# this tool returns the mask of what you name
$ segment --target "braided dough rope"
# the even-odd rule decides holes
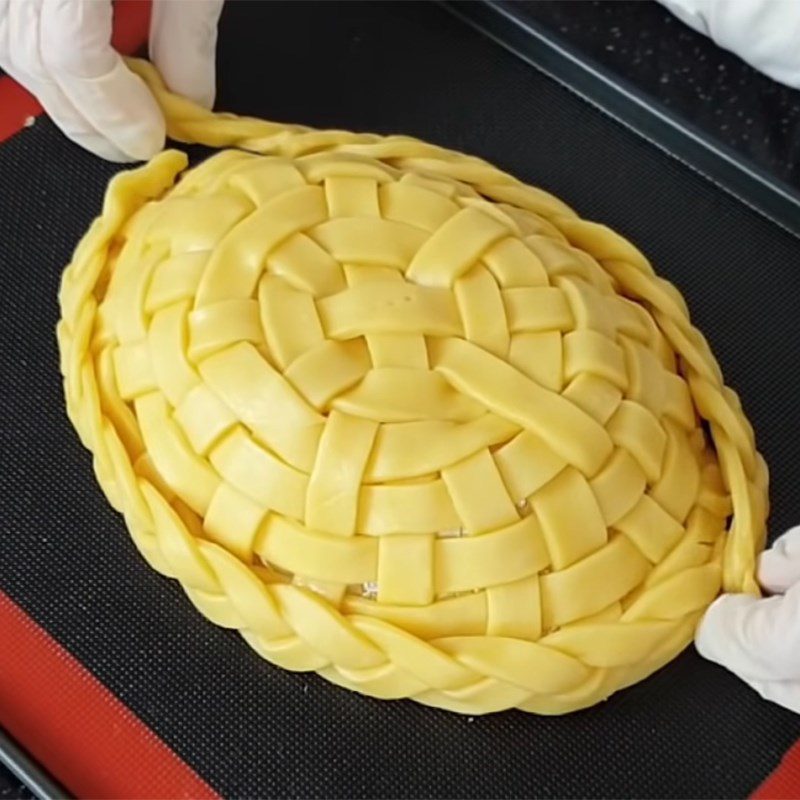
[[[64,273],[58,336],[69,416],[93,457],[97,478],[112,505],[123,513],[137,548],[157,571],[179,580],[193,603],[211,622],[237,630],[260,655],[290,670],[316,670],[331,681],[380,698],[407,698],[473,715],[510,707],[549,715],[586,707],[653,672],[690,643],[698,619],[720,589],[757,592],[753,564],[764,538],[768,476],[748,423],[678,292],[622,237],[482,161],[409,138],[321,131],[208,112],[168,93],[149,64],[131,61],[165,111],[170,137],[228,149],[183,175],[187,157],[173,150],[111,180],[103,207]]]

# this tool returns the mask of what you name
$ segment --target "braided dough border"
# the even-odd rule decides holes
[[[93,452],[96,477],[113,507],[123,513],[137,548],[153,568],[180,581],[191,601],[211,622],[237,630],[262,657],[291,670],[315,670],[333,682],[379,697],[410,697],[422,703],[471,714],[514,708],[551,715],[586,707],[643,678],[670,660],[691,641],[697,622],[719,589],[756,593],[755,560],[764,543],[767,506],[767,470],[735,392],[724,385],[720,369],[702,334],[692,326],[684,300],[668,282],[656,276],[647,259],[625,239],[603,226],[579,218],[569,207],[545,192],[526,185],[484,161],[408,137],[325,131],[209,112],[169,92],[149,63],[130,59],[129,66],[148,84],[164,113],[169,137],[179,141],[291,157],[322,151],[357,154],[381,160],[397,167],[422,169],[466,183],[489,200],[512,202],[545,218],[573,244],[592,255],[626,295],[644,303],[678,355],[697,410],[707,422],[734,510],[729,531],[717,541],[710,562],[667,579],[673,582],[692,572],[692,585],[706,588],[688,593],[680,608],[663,601],[664,583],[646,589],[636,606],[648,610],[623,624],[605,624],[610,644],[600,657],[578,632],[557,631],[535,642],[493,641],[481,636],[424,641],[388,623],[365,616],[340,614],[309,591],[297,586],[264,583],[254,571],[219,546],[195,535],[148,479],[137,474],[115,428],[102,409],[90,344],[98,304],[95,289],[104,282],[108,247],[128,218],[143,204],[164,194],[187,164],[186,155],[168,150],[140,169],[119,174],[110,183],[100,217],[95,220],[64,273],[60,296],[62,317],[57,330],[68,413],[85,446]]]

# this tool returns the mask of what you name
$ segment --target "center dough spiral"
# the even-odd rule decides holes
[[[212,622],[237,629],[260,655],[290,670],[314,670],[337,683],[377,697],[405,698],[472,714],[514,707],[540,713],[561,713],[592,704],[660,667],[686,646],[703,611],[721,589],[756,591],[752,565],[763,543],[767,477],[749,425],[678,292],[622,236],[579,217],[561,202],[481,161],[411,139],[319,131],[209,113],[167,93],[150,67],[134,62],[164,108],[173,138],[241,149],[223,151],[186,173],[186,156],[171,150],[111,182],[103,209],[64,274],[58,332],[69,415],[94,458],[98,480],[113,506],[122,511],[137,547],[155,569],[180,581],[191,600]]]

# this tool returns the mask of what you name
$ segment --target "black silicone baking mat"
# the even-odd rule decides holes
[[[137,555],[123,525],[95,485],[88,454],[82,450],[64,415],[54,334],[59,276],[75,244],[98,210],[108,178],[119,169],[76,149],[44,119],[0,147],[0,351],[2,442],[0,588],[76,657],[224,797],[565,797],[741,797],[754,789],[800,734],[800,719],[761,700],[736,679],[688,651],[653,678],[588,711],[561,718],[541,718],[514,712],[473,719],[428,709],[409,702],[378,702],[333,687],[314,675],[289,674],[261,661],[236,634],[217,629],[199,617],[175,584],[153,573]],[[227,3],[220,27],[218,108],[321,127],[407,133],[479,155],[565,199],[584,216],[607,223],[632,239],[686,295],[696,323],[707,335],[730,382],[740,393],[772,472],[773,532],[797,522],[800,496],[795,477],[800,451],[795,402],[800,388],[800,240],[433,4],[423,3]]]

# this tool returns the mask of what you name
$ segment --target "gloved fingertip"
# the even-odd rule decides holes
[[[195,80],[194,82],[187,84],[170,86],[173,91],[187,98],[196,104],[208,110],[212,109],[214,104],[216,93],[216,87],[213,85],[200,85],[207,82],[199,81]]]
[[[214,104],[216,93],[215,67],[213,62],[191,65],[177,61],[173,53],[168,59],[162,58],[155,62],[167,87],[174,93],[186,98],[206,109],[211,110]]]
[[[126,133],[126,141],[120,142],[121,148],[135,161],[147,161],[163,150],[166,139],[166,128],[163,118],[159,121],[154,122],[138,131],[131,133]]]
[[[758,572],[758,579],[761,586],[769,593],[778,594],[785,592],[793,582],[793,572],[800,572],[800,568],[796,567],[792,568],[792,564],[779,554],[768,551],[761,556]]]
[[[105,75],[89,79],[69,74],[56,75],[58,88],[69,103],[82,134],[87,135],[95,142],[106,140],[115,150],[109,151],[102,145],[91,145],[92,152],[113,152],[123,157],[111,157],[115,161],[140,161],[150,159],[163,148],[166,137],[166,125],[164,116],[154,97],[141,79],[130,71],[119,56],[115,55],[114,67]]]
[[[118,148],[107,139],[101,136],[93,134],[72,134],[67,131],[64,131],[70,140],[82,148],[104,160],[116,163],[130,163],[137,160]]]
[[[150,160],[164,148],[166,137],[164,118],[159,114],[126,126],[108,127],[104,134],[100,132],[83,133],[77,135],[66,133],[73,141],[104,159],[118,163],[129,163]]]
[[[213,109],[216,93],[215,87],[211,87],[191,98],[196,103],[205,109],[209,110]]]
[[[800,681],[777,681],[747,681],[750,685],[763,699],[777,704],[795,713],[800,714]]]
[[[698,627],[695,638],[695,645],[700,655],[708,660],[725,665],[727,660],[726,656],[731,640],[735,633],[736,622],[735,618],[745,612],[758,600],[750,595],[738,594],[725,594],[716,599],[707,610]]]
[[[189,99],[208,110],[213,107],[216,91],[216,57],[217,25],[223,6],[222,0],[194,0],[189,4],[177,4],[168,0],[155,0],[151,21],[150,44],[150,56],[170,90]]]
[[[800,527],[794,527],[779,537],[771,547],[762,554],[759,562],[758,579],[763,588],[772,593],[784,593],[795,584],[800,583]]]

